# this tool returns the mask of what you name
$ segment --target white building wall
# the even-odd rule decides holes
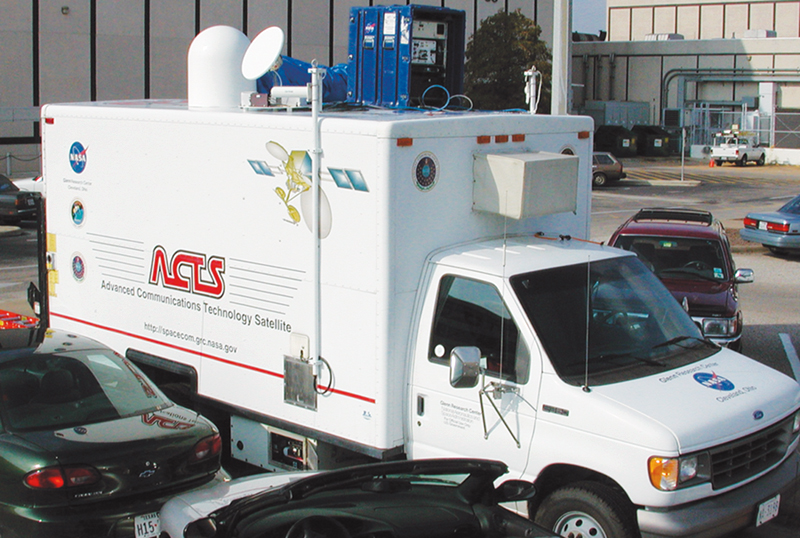
[[[665,2],[650,0],[607,0],[608,41],[630,41],[642,40],[648,33],[680,33],[687,39],[707,39],[732,38],[735,34],[751,29],[776,31],[779,37],[800,37],[800,0],[758,0],[721,2],[717,0],[669,0]]]

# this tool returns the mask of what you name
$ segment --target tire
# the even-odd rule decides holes
[[[719,159],[715,160],[715,164],[718,168],[719,167],[723,165],[723,161],[722,159]]]
[[[745,166],[747,163],[747,155],[745,154],[743,154],[740,160],[736,162],[737,166]]]
[[[766,154],[762,153],[759,158],[756,162],[757,166],[763,166],[765,163],[765,155]]]
[[[608,179],[605,173],[599,172],[595,172],[593,175],[593,186],[601,187],[608,184]]]
[[[559,488],[546,497],[536,512],[535,522],[561,536],[575,538],[640,538],[633,506],[620,493],[605,485],[593,482],[578,482],[571,485]]]

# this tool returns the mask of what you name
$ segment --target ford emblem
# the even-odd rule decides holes
[[[87,428],[83,427],[84,426],[74,427],[74,432],[79,435],[86,435],[88,432]]]
[[[142,479],[146,479],[151,477],[157,472],[153,469],[149,469],[142,472],[137,476]]]
[[[764,416],[763,410],[762,412],[761,410],[757,410],[753,412],[753,416],[754,420],[759,420],[763,418]]]

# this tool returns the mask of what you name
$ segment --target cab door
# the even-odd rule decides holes
[[[522,313],[502,280],[465,272],[454,273],[451,268],[436,266],[420,316],[410,391],[409,455],[413,458],[454,457],[476,457],[502,460],[508,464],[512,475],[522,476],[535,426],[535,409],[541,375],[540,356],[527,323],[519,324]],[[453,348],[479,348],[482,359],[482,373],[476,386],[468,388],[455,388],[450,381],[450,358]]]

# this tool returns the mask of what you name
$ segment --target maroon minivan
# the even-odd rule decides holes
[[[736,269],[724,226],[707,211],[669,208],[646,208],[639,211],[616,230],[609,241],[610,245],[637,253],[639,257],[659,278],[689,313],[706,338],[735,350],[741,350],[743,318],[739,305],[738,284],[753,282],[754,275],[751,269]]]

